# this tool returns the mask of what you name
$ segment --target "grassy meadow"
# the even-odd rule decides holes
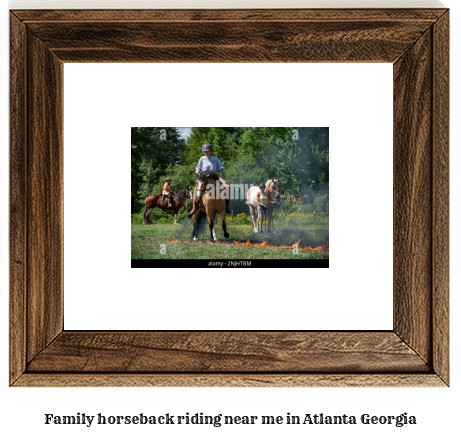
[[[249,216],[243,214],[227,220],[227,227],[230,237],[225,239],[219,218],[216,227],[217,243],[213,244],[209,243],[209,230],[207,224],[200,233],[197,241],[192,241],[191,235],[193,227],[187,219],[183,219],[181,224],[176,225],[168,223],[156,223],[149,225],[142,225],[142,215],[132,215],[131,236],[131,259],[207,259],[211,260],[232,259],[238,260],[261,259],[329,259],[329,251],[319,251],[303,250],[302,247],[319,247],[327,243],[329,232],[328,221],[319,219],[310,215],[278,217],[275,222],[276,233],[253,233],[249,221]],[[252,242],[259,245],[265,241],[269,244],[278,246],[285,245],[291,248],[260,247],[236,245],[233,241],[240,243]],[[295,252],[291,247],[299,240],[299,249]]]

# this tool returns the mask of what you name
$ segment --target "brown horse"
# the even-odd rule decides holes
[[[207,170],[196,176],[197,180],[197,200],[202,200],[202,201],[208,221],[210,230],[210,242],[214,243],[217,239],[214,227],[214,221],[218,213],[221,215],[222,221],[222,226],[225,238],[229,238],[229,233],[227,233],[226,218],[226,203],[224,198],[221,198],[223,191],[217,192],[216,183],[220,178],[211,170]],[[198,225],[203,212],[200,207],[197,207],[193,216],[194,218],[194,226],[192,234],[192,238],[197,241]]]
[[[186,188],[179,191],[171,198],[171,207],[166,207],[163,202],[163,196],[160,194],[153,194],[146,198],[145,203],[144,216],[143,220],[143,224],[152,224],[151,215],[152,211],[156,208],[159,208],[165,211],[172,210],[174,211],[174,224],[177,224],[177,215],[179,210],[182,206],[186,200],[191,198],[191,193],[190,189]]]

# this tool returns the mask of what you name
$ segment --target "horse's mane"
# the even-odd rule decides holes
[[[179,191],[178,191],[176,195],[180,198],[182,199],[186,199],[186,191],[189,189],[185,188],[187,189],[183,189]]]
[[[274,180],[276,179],[270,179],[266,182],[267,192],[272,192],[272,190],[274,183],[278,183]]]
[[[205,181],[206,178],[209,177],[216,181],[220,179],[219,178],[215,172],[211,170],[206,170],[202,172],[198,177],[200,181]]]

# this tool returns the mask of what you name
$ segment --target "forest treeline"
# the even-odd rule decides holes
[[[225,167],[222,177],[230,184],[258,184],[272,178],[279,178],[281,195],[293,202],[307,205],[310,211],[316,208],[317,212],[328,212],[329,160],[329,127],[192,127],[192,134],[185,140],[177,128],[163,127],[131,127],[131,191],[135,198],[135,210],[140,210],[146,197],[153,193],[161,193],[164,179],[169,176],[172,180],[171,184],[174,191],[195,186],[195,170],[198,160],[203,156],[202,145],[210,142],[213,146],[213,154],[219,158]],[[243,201],[233,201],[236,213],[248,210]]]

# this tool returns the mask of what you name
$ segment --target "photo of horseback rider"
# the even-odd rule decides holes
[[[172,199],[173,193],[170,185],[171,179],[172,178],[167,178],[163,180],[165,181],[162,192],[163,198],[162,203],[163,201],[163,206],[167,208],[171,208],[172,206]]]
[[[200,159],[196,167],[195,175],[199,175],[202,171],[210,170],[214,172],[218,175],[220,184],[221,184],[221,189],[227,189],[225,203],[226,201],[226,213],[231,214],[229,207],[230,199],[229,190],[229,186],[225,180],[219,177],[219,173],[223,172],[225,168],[224,167],[218,157],[214,156],[212,153],[212,145],[208,143],[202,146],[202,152],[205,154]],[[195,213],[197,207],[199,207],[200,201],[196,199],[197,187],[194,190],[192,209],[188,215],[191,216]]]
[[[263,217],[267,217],[269,229],[271,228],[271,216],[269,212],[268,205],[268,196],[266,192],[266,186],[263,182],[259,186],[260,189],[256,196],[256,201],[258,205],[258,220],[260,232],[263,232]]]
[[[194,260],[208,260],[207,267],[233,267],[232,263],[224,265],[222,259],[231,260],[238,266],[260,267],[258,262],[253,266],[252,261],[280,259],[313,263],[307,267],[318,268],[312,261],[323,260],[322,269],[329,266],[329,127],[298,128],[288,127],[132,127],[131,176],[131,191],[134,196],[134,210],[131,215],[131,230],[132,260]],[[175,267],[183,268],[178,262]]]

